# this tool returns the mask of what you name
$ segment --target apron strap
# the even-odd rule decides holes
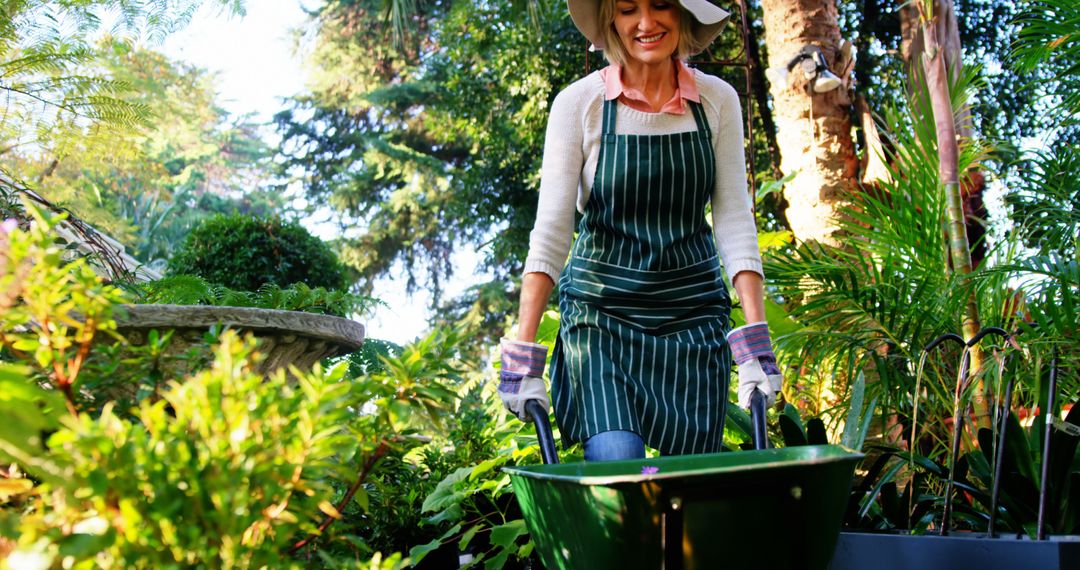
[[[693,113],[698,130],[703,131],[708,139],[711,140],[711,131],[704,113],[703,106],[700,102],[687,101]]]
[[[605,100],[603,104],[603,112],[602,135],[615,134],[615,125],[617,110],[616,102],[615,98],[610,100]]]

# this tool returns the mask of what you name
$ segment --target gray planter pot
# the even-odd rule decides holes
[[[256,371],[263,376],[291,365],[303,370],[328,357],[344,355],[359,350],[364,340],[364,327],[360,323],[340,317],[291,311],[235,307],[164,305],[124,305],[116,316],[118,333],[134,346],[146,344],[151,329],[162,333],[174,331],[165,359],[170,362],[169,377],[183,377],[196,365],[191,356],[202,351],[209,356],[209,351],[205,344],[204,335],[213,325],[220,325],[246,333],[251,333],[259,340],[259,351],[265,358],[256,365]]]
[[[1080,536],[1053,536],[1042,542],[1013,536],[994,538],[958,532],[948,536],[841,532],[830,568],[834,570],[927,570],[942,569],[1009,570],[1032,569],[1048,570],[1080,568]]]

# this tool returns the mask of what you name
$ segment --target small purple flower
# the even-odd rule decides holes
[[[658,473],[659,468],[655,466],[643,466],[640,474],[647,475],[652,475]]]
[[[14,231],[17,227],[17,220],[8,218],[0,223],[0,233],[5,234],[9,234]]]

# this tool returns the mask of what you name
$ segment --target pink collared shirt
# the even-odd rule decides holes
[[[622,103],[635,110],[648,113],[654,112],[643,93],[639,90],[625,86],[621,79],[621,66],[612,64],[600,70],[600,75],[605,85],[605,100],[617,99]],[[700,102],[700,97],[695,78],[693,73],[681,60],[675,59],[677,86],[672,98],[663,104],[659,112],[682,115],[686,113],[686,107],[682,100]]]

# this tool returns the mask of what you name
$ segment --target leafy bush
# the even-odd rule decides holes
[[[458,567],[458,555],[465,552],[474,558],[463,567],[506,568],[529,567],[532,545],[502,466],[538,463],[540,458],[531,426],[506,413],[495,391],[490,371],[471,364],[464,352],[470,339],[460,331],[438,330],[408,346],[385,346],[365,358],[349,357],[352,371],[363,371],[356,381],[381,386],[388,398],[394,388],[411,397],[412,409],[394,403],[385,408],[389,415],[377,425],[395,424],[397,433],[408,434],[387,449],[378,466],[356,494],[356,499],[342,508],[343,518],[319,538],[318,549],[337,558],[370,556],[372,552],[409,552],[409,560],[419,568]]]
[[[27,231],[18,230],[13,221],[5,222],[0,231],[0,360],[13,360],[24,364],[34,384],[54,389],[63,394],[71,411],[75,411],[83,373],[96,336],[110,334],[116,329],[112,316],[115,305],[127,299],[124,293],[116,287],[106,284],[97,276],[84,256],[65,263],[65,251],[50,234],[53,221],[31,206],[27,211],[35,221]],[[0,438],[5,435],[4,429],[13,427],[10,422],[0,422]]]
[[[82,414],[68,419],[47,441],[46,455],[25,464],[41,480],[31,514],[21,520],[17,551],[49,558],[110,560],[110,565],[133,568],[164,568],[215,560],[223,567],[281,567],[282,551],[298,533],[314,531],[323,511],[330,511],[328,481],[337,455],[350,456],[357,449],[341,428],[349,384],[339,382],[344,366],[329,374],[307,374],[290,383],[282,373],[266,379],[252,373],[250,363],[255,342],[227,333],[217,351],[213,368],[167,388],[159,401],[143,400],[132,421],[119,417],[108,405],[99,417]]]
[[[285,221],[275,217],[259,218],[235,214],[230,216],[221,215],[206,219],[193,229],[170,262],[169,275],[193,274],[203,278],[212,283],[243,291],[256,291],[266,285],[285,287],[298,283],[335,290],[344,288],[347,284],[345,269],[328,246],[297,223]]]

